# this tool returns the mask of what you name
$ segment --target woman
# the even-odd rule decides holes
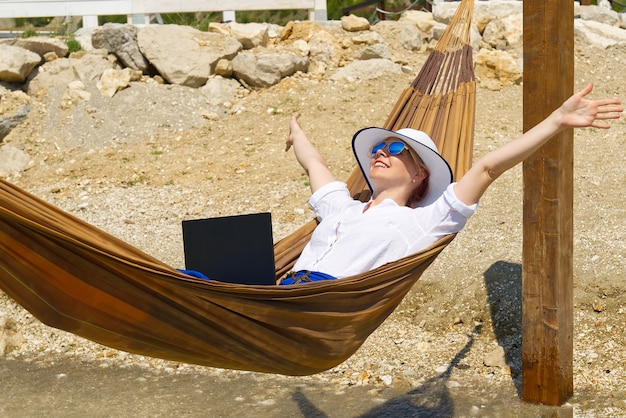
[[[411,129],[404,129],[394,132],[379,128],[367,128],[355,133],[352,144],[355,156],[372,192],[371,200],[365,203],[352,199],[345,183],[337,182],[322,157],[310,142],[298,123],[297,114],[292,115],[286,150],[293,147],[296,158],[309,176],[312,195],[309,201],[320,222],[294,267],[294,271],[281,280],[280,285],[339,278],[361,273],[419,251],[446,235],[460,231],[475,210],[480,198],[492,182],[504,172],[524,160],[563,129],[578,127],[593,127],[606,129],[611,126],[598,121],[619,118],[623,109],[618,99],[589,100],[585,98],[593,89],[591,82],[583,90],[573,95],[543,121],[513,141],[479,159],[457,183],[452,183],[452,173],[447,163],[438,153],[432,141],[425,133]]]

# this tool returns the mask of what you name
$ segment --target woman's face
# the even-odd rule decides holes
[[[370,179],[374,184],[374,188],[378,191],[390,187],[395,187],[405,185],[413,189],[426,176],[422,176],[423,171],[421,164],[415,160],[419,157],[411,152],[410,147],[397,138],[390,137],[372,147],[372,154],[370,162]]]

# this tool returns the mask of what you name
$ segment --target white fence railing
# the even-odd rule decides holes
[[[0,18],[16,18],[66,16],[83,16],[83,26],[97,26],[97,15],[118,15],[137,16],[163,13],[210,12],[224,12],[232,17],[236,11],[262,10],[307,9],[309,13],[309,20],[323,21],[327,19],[326,0],[0,0]]]

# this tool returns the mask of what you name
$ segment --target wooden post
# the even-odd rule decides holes
[[[524,162],[523,252],[522,365],[522,397],[525,401],[550,405],[562,405],[573,393],[573,264],[572,260],[573,240],[573,133],[571,129],[558,135]],[[524,46],[523,127],[525,132],[543,119],[572,94],[574,79],[573,1],[569,0],[523,0]]]

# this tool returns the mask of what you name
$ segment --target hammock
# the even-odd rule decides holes
[[[123,351],[170,360],[215,367],[292,375],[310,375],[336,366],[352,355],[375,329],[390,315],[423,272],[454,237],[450,235],[421,252],[363,274],[338,280],[287,286],[252,286],[199,280],[185,275],[124,242],[4,181],[0,181],[0,289],[46,324]],[[459,177],[469,166],[472,146],[475,91],[470,49],[468,45],[470,20],[473,8],[472,0],[463,0],[451,24],[412,85],[403,93],[385,125],[391,129],[409,126],[429,132]],[[316,225],[312,220],[274,245],[278,278],[291,268]],[[357,167],[347,182],[354,197],[367,198],[366,184]]]

